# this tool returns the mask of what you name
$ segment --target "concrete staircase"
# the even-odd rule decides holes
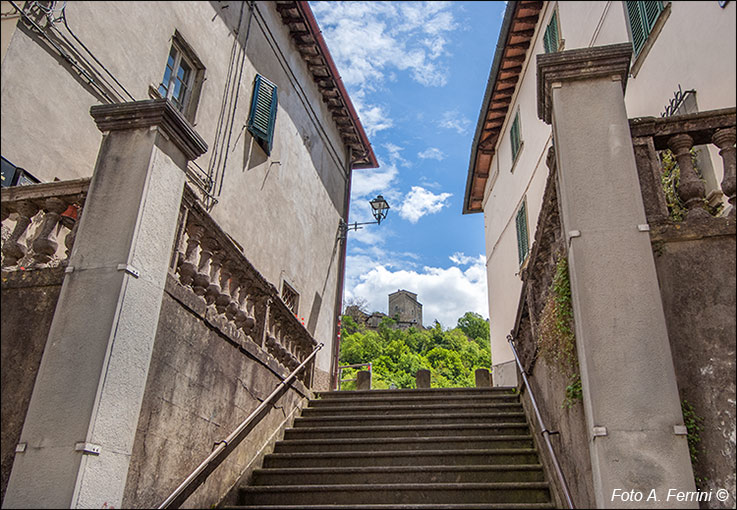
[[[262,469],[255,470],[250,485],[240,489],[239,503],[249,509],[444,509],[553,508],[547,483],[518,396],[508,388],[466,388],[462,389],[431,389],[352,391],[319,393],[285,433],[284,440],[277,442],[273,453],[265,457]]]

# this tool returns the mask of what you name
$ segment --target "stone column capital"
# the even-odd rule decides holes
[[[206,143],[189,122],[167,99],[152,99],[147,100],[106,105],[96,105],[91,107],[90,113],[101,132],[156,127],[181,150],[187,160],[193,160],[206,152],[208,148]]]
[[[624,93],[628,76],[633,46],[629,43],[621,43],[612,45],[587,48],[537,55],[537,81],[538,117],[549,125],[552,118],[552,95],[551,91],[553,83],[606,77],[619,78]]]

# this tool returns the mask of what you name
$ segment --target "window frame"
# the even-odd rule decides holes
[[[292,285],[284,278],[282,281],[282,286],[280,294],[280,298],[287,308],[298,317],[300,297],[300,295]]]
[[[164,68],[164,73],[159,84],[154,87],[153,83],[149,88],[150,96],[168,99],[190,122],[194,122],[204,81],[205,67],[192,49],[186,42],[178,31],[174,32]],[[185,84],[185,94],[180,100],[172,98],[175,91],[175,83],[182,61],[191,69]],[[172,53],[175,53],[173,67],[169,65]],[[168,84],[163,83],[168,74]]]
[[[521,133],[521,119],[519,107],[518,107],[509,129],[509,135],[512,158],[512,166],[511,170],[512,172],[522,150],[523,144]],[[514,142],[516,137],[516,143]]]
[[[524,197],[515,213],[515,220],[518,256],[518,264],[520,269],[528,259],[530,252],[529,233],[529,223],[526,202],[526,197]],[[522,237],[520,233],[524,233],[524,243]],[[524,254],[522,249],[524,244]]]

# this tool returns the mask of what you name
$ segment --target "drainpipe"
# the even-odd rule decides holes
[[[345,273],[346,258],[347,250],[347,234],[341,241],[338,279],[334,315],[335,319],[334,328],[334,336],[335,340],[332,360],[331,379],[331,389],[337,390],[338,386],[338,374],[340,343],[341,340],[339,335],[340,331],[339,318],[341,316]],[[346,178],[345,192],[343,210],[344,212],[342,220],[347,224],[349,215],[350,199],[352,176],[352,150],[349,146],[347,153]]]

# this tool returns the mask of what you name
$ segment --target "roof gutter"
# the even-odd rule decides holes
[[[303,14],[309,29],[318,45],[329,68],[333,79],[343,99],[363,145],[367,148],[370,164],[365,164],[355,165],[354,168],[377,168],[379,165],[370,143],[350,98],[345,88],[339,73],[326,44],[316,20],[309,5],[308,1],[300,1],[296,3]]]
[[[478,150],[478,146],[485,121],[487,111],[489,107],[492,94],[495,87],[501,64],[506,43],[508,39],[518,2],[516,1],[508,1],[504,17],[497,42],[495,54],[479,116],[473,142],[471,149],[471,154],[467,178],[465,195],[463,203],[463,214],[471,214],[483,211],[474,211],[469,208],[471,193],[473,182],[473,173],[476,165]]]

